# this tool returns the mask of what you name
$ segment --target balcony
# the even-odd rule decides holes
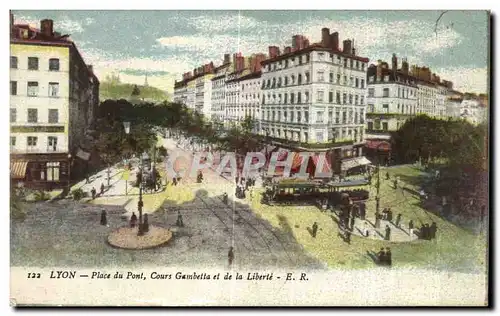
[[[18,154],[22,154],[26,153],[31,154],[48,154],[55,153],[53,154],[67,153],[69,149],[60,148],[60,147],[55,149],[51,148],[42,148],[34,146],[27,146],[22,148],[18,147],[12,147],[11,145],[10,149],[10,153]]]

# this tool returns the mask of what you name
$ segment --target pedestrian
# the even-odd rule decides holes
[[[389,226],[390,225],[386,225],[385,232],[385,238],[383,239],[387,240],[390,240],[391,230]]]
[[[390,179],[390,175],[389,172],[386,172],[386,180],[389,180]]]
[[[173,185],[176,186],[177,184],[177,178],[175,177],[173,177]]]
[[[393,218],[393,213],[391,209],[392,208],[388,208],[387,213],[387,220],[390,222],[392,222]]]
[[[363,203],[361,203],[360,208],[360,218],[361,220],[365,220],[366,216],[366,205],[363,201]]]
[[[344,233],[344,241],[349,244],[350,244],[351,238],[351,232],[349,230],[345,230]]]
[[[94,187],[91,189],[92,199],[94,200],[96,197],[96,189]]]
[[[231,267],[234,260],[234,255],[233,248],[232,245],[229,249],[228,255],[228,259],[229,267]]]
[[[100,224],[104,226],[107,226],[107,217],[106,210],[103,209],[101,213],[101,215]]]
[[[414,225],[413,220],[410,220],[408,225],[409,229],[410,238],[412,236],[413,236],[414,229]]]
[[[318,226],[317,222],[314,222],[313,226],[312,224],[312,237],[315,238],[317,233],[318,227]]]
[[[142,227],[142,231],[144,232],[148,232],[149,230],[148,214],[147,213],[145,214],[144,215]]]
[[[398,184],[398,180],[396,177],[393,182],[394,184],[394,189],[397,189]]]
[[[437,226],[436,222],[433,222],[430,227],[430,239],[434,239],[436,238]]]
[[[135,213],[136,212],[133,212],[130,219],[130,227],[133,228],[136,226],[137,222],[137,217]]]
[[[396,218],[395,226],[398,227],[400,227],[401,219],[402,215],[403,214],[399,213]]]
[[[386,263],[388,266],[392,266],[392,256],[391,251],[389,247],[387,247],[386,250]]]
[[[376,262],[380,265],[386,265],[387,261],[386,253],[383,246],[377,254],[377,258],[378,262]]]
[[[353,231],[354,229],[355,222],[355,218],[353,215],[350,219],[350,230]]]
[[[426,240],[430,240],[431,238],[431,232],[429,224],[425,224],[425,238]]]
[[[368,237],[369,236],[369,232],[367,223],[366,221],[364,222],[363,233],[364,237]]]
[[[382,218],[383,220],[387,220],[388,216],[388,209],[386,208],[384,208],[382,212]]]
[[[177,224],[176,222],[177,226],[182,227],[184,227],[183,218],[180,212],[180,210],[178,211]]]
[[[103,183],[101,183],[100,191],[101,197],[104,193],[104,190],[105,188]]]
[[[380,213],[376,212],[375,215],[375,228],[378,228],[376,229],[380,228]]]
[[[86,174],[86,184],[89,184],[90,183],[89,176],[90,175]]]
[[[228,203],[228,194],[226,193],[224,193],[222,199],[223,199],[223,203],[227,205]]]

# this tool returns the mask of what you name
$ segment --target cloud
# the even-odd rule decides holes
[[[454,82],[454,89],[460,91],[465,92],[484,93],[488,93],[489,89],[488,88],[489,73],[487,68],[453,67],[455,68],[446,68],[436,69],[436,73],[438,73],[442,79],[443,78],[450,80]]]
[[[63,17],[54,21],[54,30],[58,32],[71,34],[80,33],[84,31],[84,27],[94,23],[94,19],[90,18],[86,18],[83,23],[78,21]],[[36,28],[40,28],[40,20],[34,17],[30,16],[20,16],[15,18],[15,24],[28,24]]]

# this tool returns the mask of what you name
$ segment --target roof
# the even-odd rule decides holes
[[[261,76],[261,71],[259,71],[257,72],[251,73],[241,77],[234,79],[234,81],[240,81],[252,79],[256,78],[260,78]]]
[[[262,65],[269,64],[269,63],[285,59],[308,52],[315,51],[322,51],[334,53],[339,55],[364,62],[368,62],[370,60],[367,58],[345,53],[339,50],[334,50],[333,48],[325,47],[320,44],[313,44],[303,49],[288,53],[277,56],[273,58],[268,59],[261,62]]]

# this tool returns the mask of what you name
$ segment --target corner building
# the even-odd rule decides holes
[[[342,49],[339,48],[339,32],[330,33],[329,29],[323,27],[321,43],[309,45],[308,39],[300,35],[293,36],[292,47],[286,47],[282,55],[276,46],[269,47],[269,59],[262,62],[261,89],[261,134],[277,139],[290,140],[296,143],[298,147],[319,149],[323,151],[337,149],[339,158],[361,156],[364,142],[364,129],[366,110],[366,77],[368,58],[357,56],[352,40],[344,40]]]
[[[21,183],[28,187],[48,190],[67,186],[71,179],[82,175],[89,158],[85,153],[89,141],[85,132],[92,128],[99,103],[99,82],[91,66],[85,63],[76,46],[67,36],[53,31],[53,20],[42,20],[40,30],[27,25],[14,24],[14,18],[11,14],[10,55],[10,136],[11,181]]]

